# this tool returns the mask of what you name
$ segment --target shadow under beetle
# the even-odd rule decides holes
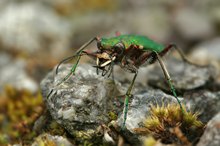
[[[137,35],[122,35],[118,34],[117,36],[109,38],[105,38],[95,37],[90,40],[80,47],[74,55],[69,57],[65,59],[59,63],[56,69],[56,74],[58,73],[58,69],[61,64],[70,60],[77,57],[76,63],[74,63],[70,72],[58,85],[59,85],[68,79],[72,74],[73,76],[80,60],[81,56],[86,55],[96,58],[96,70],[98,75],[100,69],[103,76],[107,75],[109,76],[112,74],[114,65],[120,65],[120,67],[135,74],[130,85],[125,94],[124,108],[123,115],[124,116],[122,128],[126,128],[125,127],[127,116],[128,106],[129,100],[134,83],[138,73],[138,68],[145,63],[149,64],[153,64],[154,62],[158,61],[161,67],[166,80],[172,93],[176,99],[183,113],[185,112],[182,106],[180,101],[177,96],[175,89],[172,83],[171,78],[166,67],[165,66],[161,58],[163,56],[172,48],[176,49],[179,54],[184,61],[193,64],[187,60],[182,51],[174,44],[170,44],[165,46],[154,41],[145,36]],[[96,41],[98,50],[92,53],[84,51],[86,47],[94,41]]]

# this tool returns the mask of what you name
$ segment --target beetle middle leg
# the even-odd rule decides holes
[[[133,68],[132,69],[132,73],[133,73],[135,74],[130,85],[129,86],[129,87],[126,92],[125,97],[124,105],[123,116],[124,116],[123,118],[123,122],[122,129],[126,128],[125,127],[126,122],[127,118],[127,114],[128,110],[129,100],[131,96],[131,92],[134,85],[134,83],[138,74],[138,70],[135,66],[131,65],[129,69]]]

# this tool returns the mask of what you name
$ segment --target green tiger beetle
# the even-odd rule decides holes
[[[114,65],[120,65],[120,67],[135,74],[130,85],[125,94],[124,108],[123,115],[123,123],[122,127],[124,130],[127,117],[129,98],[132,96],[131,93],[134,83],[138,73],[138,68],[145,63],[149,64],[153,64],[154,62],[158,61],[162,69],[165,78],[167,82],[172,93],[176,99],[184,114],[184,110],[179,99],[178,98],[174,87],[172,83],[171,78],[166,67],[165,66],[161,58],[163,56],[173,47],[180,55],[183,61],[194,64],[187,60],[182,51],[174,44],[170,44],[165,46],[154,41],[145,36],[137,35],[121,35],[119,34],[114,37],[109,38],[105,38],[95,37],[90,40],[80,47],[74,55],[67,58],[60,62],[56,69],[56,73],[58,73],[58,69],[61,64],[76,57],[77,57],[76,63],[72,67],[70,73],[57,85],[59,85],[68,79],[72,75],[74,75],[78,64],[80,60],[81,56],[86,55],[96,58],[96,65],[97,75],[100,69],[103,76],[112,74]],[[92,53],[84,51],[86,47],[96,40],[98,50]]]

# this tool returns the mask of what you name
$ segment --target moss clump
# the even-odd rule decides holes
[[[144,138],[144,146],[155,146],[157,143],[157,141],[151,136]]]
[[[10,86],[6,86],[3,93],[0,96],[0,127],[1,125],[0,133],[0,137],[3,139],[0,139],[0,145],[11,143],[18,143],[22,141],[24,143],[32,139],[35,134],[31,129],[32,126],[34,122],[39,116],[43,110],[43,106],[42,97],[40,93],[41,92],[34,94],[26,90],[18,90]]]
[[[115,112],[111,111],[108,113],[108,115],[110,120],[116,120],[117,118],[117,114]]]
[[[201,135],[204,129],[204,124],[200,121],[197,119],[198,115],[198,113],[187,112],[183,113],[179,105],[175,104],[170,104],[166,106],[152,106],[150,116],[148,116],[144,122],[144,127],[142,128],[138,128],[134,129],[135,132],[144,135],[152,135],[156,140],[160,140],[162,143],[171,144],[179,144],[186,145],[190,144],[195,141],[196,138]],[[185,106],[184,109],[186,111]],[[194,135],[193,137],[190,135]]]
[[[90,130],[75,131],[74,134],[75,144],[81,146],[85,146],[83,145],[90,146],[102,146],[103,141],[102,137],[103,139],[103,135],[101,135],[97,134],[95,130],[90,129]]]
[[[45,134],[45,135],[40,136],[36,138],[35,142],[32,144],[35,146],[58,146],[56,143]]]

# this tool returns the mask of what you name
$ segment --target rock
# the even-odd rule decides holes
[[[204,67],[200,67],[193,65],[187,63],[181,60],[179,60],[172,58],[168,58],[170,59],[163,59],[168,71],[169,72],[174,85],[176,89],[180,91],[185,90],[190,90],[205,86],[208,82],[212,81],[215,75],[215,70],[214,68],[210,66]],[[151,71],[150,72],[148,77],[149,79],[149,83],[154,86],[161,89],[166,89],[164,90],[170,91],[168,84],[167,84],[162,71],[161,67],[158,65]]]
[[[220,113],[219,113],[211,119],[208,123],[205,131],[203,135],[200,139],[199,144],[198,142],[197,146],[219,146],[220,144]]]
[[[145,8],[141,9],[134,9],[134,11],[118,11],[117,15],[110,13],[91,13],[88,15],[82,15],[76,18],[72,22],[73,38],[74,36],[73,43],[75,45],[81,45],[91,38],[95,36],[107,37],[111,37],[115,36],[115,32],[118,31],[122,34],[138,34],[147,36],[159,42],[165,42],[170,35],[170,31],[171,27],[170,22],[168,17],[169,15],[164,8],[159,7],[154,9],[150,8],[146,9]],[[94,23],[89,23],[92,21]],[[132,17],[132,22],[131,20]]]
[[[152,39],[158,42],[163,42],[167,41],[167,39],[171,34],[171,23],[169,20],[169,14],[164,8],[160,7],[154,7],[152,8],[147,8],[149,9],[144,8],[142,9],[138,9],[135,11],[131,11],[125,12],[127,13],[122,16],[127,16],[123,19],[125,19],[125,24],[128,24],[128,30],[133,33],[147,36]],[[120,21],[123,23],[120,25],[124,26],[124,21]],[[132,18],[132,21],[129,20]]]
[[[41,87],[43,96],[48,109],[52,117],[67,130],[70,134],[75,135],[80,135],[78,131],[83,131],[89,135],[93,135],[98,127],[102,124],[107,124],[112,119],[108,116],[110,112],[117,113],[122,110],[122,107],[116,107],[117,100],[116,96],[120,95],[117,90],[116,84],[111,80],[100,75],[97,75],[95,69],[90,65],[83,64],[85,65],[80,64],[77,68],[75,75],[70,77],[67,81],[58,86],[57,85],[69,72],[71,69],[71,65],[65,65],[61,66],[57,75],[54,75],[54,72],[50,72],[47,76],[41,83]]]
[[[216,60],[220,60],[220,52],[217,50],[220,50],[220,38],[218,37],[213,39],[212,39],[201,43],[194,47],[193,51],[191,53],[191,58],[194,59],[192,58],[200,59],[200,61],[207,60],[205,59]]]
[[[127,116],[126,124],[126,128],[132,132],[134,128],[138,128],[146,118],[149,114],[150,108],[152,105],[160,105],[158,106],[166,105],[170,103],[177,103],[177,100],[173,96],[166,94],[160,90],[152,90],[152,89],[145,92],[133,95],[134,96],[133,99],[130,99],[130,103]],[[121,114],[117,121],[118,125],[120,125],[121,126],[123,122],[123,114]],[[180,100],[183,98],[179,98]]]
[[[194,47],[193,51],[190,54],[190,58],[193,60],[202,64],[209,64],[211,63],[216,64],[216,62],[220,61],[220,51],[219,53],[220,47],[220,38],[218,37],[216,38],[215,38],[211,40],[203,42]]]
[[[4,53],[0,54],[0,91],[2,91],[5,85],[10,85],[16,88],[17,89],[26,89],[32,91],[30,92],[34,92],[38,91],[38,86],[36,82],[31,78],[28,75],[25,70],[26,65],[25,61],[20,59],[14,60],[8,55]]]
[[[220,45],[219,40],[220,42],[220,37],[219,37],[212,39],[201,43],[194,47],[193,51],[190,53],[190,57],[192,61],[197,62],[200,64],[205,65],[209,64],[213,65],[216,69],[217,70],[215,74],[216,74],[215,81],[216,82],[219,84],[220,84],[220,54],[219,49],[220,51]]]
[[[138,70],[138,75],[135,81],[135,85],[136,84],[134,87],[138,86],[138,89],[146,90],[144,89],[148,88],[152,88],[147,84],[149,77],[150,75],[151,77],[151,72],[154,67],[153,65],[150,65],[146,67],[140,67]],[[134,74],[122,69],[120,66],[115,66],[114,69],[114,79],[115,79],[120,82],[123,83],[130,83],[132,79],[134,76]]]
[[[51,123],[54,123],[54,121],[51,116],[48,110],[46,108],[44,112],[34,123],[33,128],[32,128],[34,132],[38,135],[49,129],[50,128],[48,128]],[[56,131],[58,129],[60,129],[56,127]],[[52,129],[53,131],[55,130],[53,129]],[[54,135],[54,132],[53,133]]]
[[[68,139],[62,136],[55,135],[51,135],[47,133],[39,135],[31,145],[32,146],[47,145],[51,145],[60,146],[62,145],[67,146],[74,146]]]
[[[214,22],[213,24],[212,19],[209,18],[207,14],[202,12],[203,11],[196,10],[192,8],[186,7],[177,10],[173,19],[174,19],[174,22],[177,29],[184,38],[188,40],[199,40],[207,38],[213,35],[214,33]]]
[[[74,76],[72,76],[66,81],[58,86],[57,85],[69,72],[71,69],[71,65],[62,65],[59,70],[59,72],[56,76],[52,71],[47,76],[41,83],[41,87],[43,96],[48,109],[53,119],[54,119],[68,131],[72,135],[77,138],[82,140],[89,137],[94,137],[98,130],[101,125],[108,125],[111,120],[113,120],[109,114],[113,112],[116,116],[120,115],[117,121],[117,125],[119,126],[118,130],[122,128],[123,116],[124,97],[119,99],[113,97],[120,95],[119,90],[124,94],[127,89],[127,84],[122,87],[115,80],[115,84],[111,79],[96,74],[95,68],[90,65],[86,64],[81,64],[78,66]],[[130,131],[119,133],[123,135],[125,139],[131,139],[130,143],[139,142],[138,137],[134,135],[132,130],[138,127],[143,121],[148,113],[151,104],[158,105],[166,104],[171,103],[176,103],[177,101],[174,97],[166,94],[159,90],[155,90],[151,89],[149,91],[145,92],[141,89],[134,88],[133,93],[134,97],[130,99],[130,103],[127,118],[126,126]],[[135,94],[138,92],[140,94]]]
[[[215,115],[220,111],[220,92],[213,92],[202,90],[200,91],[194,91],[187,93],[184,95],[184,99],[185,99],[188,106],[190,106],[191,111],[195,112],[199,112],[199,120],[200,120],[204,123],[206,123]]]
[[[41,49],[50,49],[54,50],[50,53],[55,53],[55,55],[60,55],[61,51],[66,48],[67,49],[69,45],[70,37],[70,27],[68,23],[63,19],[58,16],[53,10],[38,2],[30,1],[31,2],[17,3],[15,2],[11,3],[11,2],[2,9],[0,15],[0,36],[1,44],[7,49],[11,49],[19,51],[24,51],[30,53],[35,53]]]

